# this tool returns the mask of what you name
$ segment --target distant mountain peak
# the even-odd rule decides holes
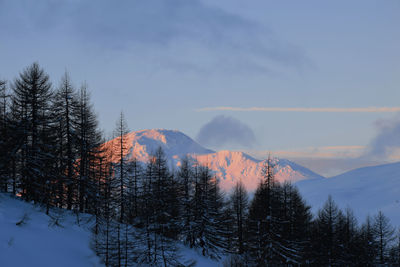
[[[147,162],[150,156],[161,146],[168,160],[170,165],[179,166],[182,158],[186,156],[196,160],[203,165],[207,165],[220,179],[221,186],[225,191],[229,191],[238,180],[242,180],[248,190],[254,190],[260,181],[261,171],[266,161],[256,159],[241,151],[234,151],[224,150],[215,152],[202,146],[185,134],[177,130],[159,129],[146,129],[128,133],[124,136],[126,141],[127,149],[127,153],[125,156],[128,160],[134,158],[142,162]],[[307,179],[322,178],[322,177],[308,169],[288,160],[282,159],[274,158],[272,159],[276,166],[276,179],[279,181],[295,181]],[[105,142],[104,146],[110,149],[117,146],[118,138]]]

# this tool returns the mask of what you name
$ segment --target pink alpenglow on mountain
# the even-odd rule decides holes
[[[261,178],[261,172],[267,161],[268,160],[257,160],[242,152],[236,151],[219,151],[219,152],[202,155],[198,155],[195,157],[199,163],[209,166],[217,175],[221,180],[220,185],[225,191],[229,191],[234,186],[237,181],[241,179],[249,191],[255,190],[259,183]],[[302,180],[322,177],[305,168],[290,161],[283,159],[273,158],[271,163],[275,165],[275,177],[277,181],[282,182],[287,181],[294,182]]]
[[[155,129],[143,130],[129,133],[124,136],[126,143],[127,153],[125,156],[128,161],[135,157],[140,162],[147,162],[150,156],[158,147],[162,148],[171,167],[179,166],[182,158],[186,156],[197,161],[203,165],[207,165],[220,179],[220,184],[222,189],[227,192],[235,185],[236,181],[242,180],[248,190],[251,191],[255,190],[261,178],[261,171],[266,161],[256,159],[240,151],[229,151],[225,150],[216,152],[205,148],[183,133],[175,130]],[[276,180],[282,182],[287,181],[294,182],[309,179],[319,179],[323,177],[302,166],[288,160],[283,159],[273,158],[272,161],[275,166]],[[105,148],[117,147],[118,138],[109,141],[104,144]],[[116,160],[117,151],[111,156]]]

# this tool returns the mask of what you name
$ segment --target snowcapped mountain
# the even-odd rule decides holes
[[[242,179],[248,190],[255,190],[260,180],[260,175],[266,160],[261,161],[253,158],[245,153],[236,151],[220,151],[204,155],[197,155],[196,158],[201,164],[207,165],[221,178],[221,187],[226,191],[232,188],[235,184],[237,180]],[[313,179],[324,178],[317,174],[295,163],[285,159],[273,158],[272,162],[275,166],[275,171],[276,179],[281,182],[286,181],[294,182],[307,179]]]
[[[342,208],[350,207],[361,222],[363,222],[368,214],[372,216],[380,210],[391,219],[392,224],[396,226],[400,226],[400,162],[369,167],[359,168],[331,178],[308,181],[301,181],[296,184],[302,194],[315,211],[322,207],[328,196],[331,195],[336,203]]]
[[[126,142],[126,148],[127,154],[126,156],[128,160],[135,157],[142,162],[146,162],[151,154],[155,152],[160,147],[162,148],[168,160],[174,159],[174,164],[180,158],[188,154],[202,154],[213,153],[214,151],[204,148],[186,135],[176,130],[154,129],[150,129],[148,130],[144,130],[132,132],[125,135],[124,138]],[[112,152],[118,149],[118,138],[114,139],[109,141],[104,144],[105,148],[111,149]]]
[[[204,148],[189,137],[181,132],[175,130],[155,129],[149,129],[129,133],[125,136],[127,147],[127,152],[126,157],[128,160],[135,157],[142,162],[146,162],[151,154],[159,147],[163,149],[169,161],[172,166],[178,166],[181,158],[185,156],[195,159],[200,163],[204,165],[208,165],[221,179],[221,187],[227,191],[231,189],[237,180],[242,179],[248,190],[254,190],[257,186],[262,168],[266,161],[258,160],[242,152],[232,151],[221,151],[217,152]],[[276,166],[275,170],[277,180],[282,181],[296,181],[308,179],[324,178],[308,169],[288,160],[275,158],[272,160]],[[117,149],[118,137],[103,144],[107,148],[113,148]]]

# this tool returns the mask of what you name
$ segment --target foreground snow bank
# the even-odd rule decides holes
[[[84,267],[88,266],[93,267],[104,266],[94,252],[90,247],[91,237],[90,229],[93,222],[90,221],[91,216],[84,214],[77,215],[70,211],[58,209],[51,209],[49,216],[45,214],[45,210],[39,206],[31,204],[10,196],[9,194],[0,193],[0,267],[12,267],[16,266],[21,267]],[[200,252],[195,249],[191,249],[182,245],[179,245],[181,255],[184,260],[191,261],[195,261],[197,267],[213,267],[222,266],[222,263],[217,262],[206,257],[201,256]]]
[[[202,256],[201,253],[200,249],[191,249],[182,245],[179,246],[180,250],[180,254],[182,255],[182,259],[188,261],[193,261],[197,264],[194,265],[197,267],[223,267],[223,263],[224,258],[222,259],[218,262],[207,257]]]
[[[100,260],[90,248],[90,223],[87,222],[88,217],[81,216],[79,226],[77,220],[77,216],[68,211],[52,210],[48,217],[41,208],[11,197],[6,194],[0,194],[0,265],[4,267],[14,266],[25,267],[39,267],[56,266],[60,267],[99,266],[103,266]]]

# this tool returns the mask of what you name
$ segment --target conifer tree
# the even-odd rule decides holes
[[[73,201],[75,188],[74,187],[76,180],[74,166],[77,159],[78,137],[75,130],[78,125],[77,117],[78,113],[78,98],[69,76],[69,75],[66,71],[61,80],[60,85],[55,94],[53,102],[54,124],[55,131],[57,132],[57,144],[54,146],[58,157],[57,166],[56,165],[58,175],[57,184],[57,206],[62,207],[66,204],[68,209],[71,209]]]
[[[117,122],[117,125],[115,131],[116,140],[115,144],[115,148],[117,152],[116,157],[117,155],[117,173],[118,177],[117,177],[119,185],[118,195],[119,211],[119,221],[120,223],[124,222],[125,217],[125,213],[126,197],[125,189],[127,185],[127,169],[128,171],[126,160],[125,158],[127,154],[127,146],[126,135],[128,132],[128,128],[123,114],[121,111],[120,116]]]
[[[281,209],[281,214],[279,235],[281,236],[281,243],[286,249],[284,252],[286,256],[285,262],[299,263],[306,264],[308,255],[310,253],[309,249],[311,244],[309,235],[312,216],[310,211],[310,207],[306,205],[305,201],[302,198],[296,187],[289,183],[284,183],[281,187],[281,198],[282,204],[280,205]]]
[[[127,164],[127,208],[126,206],[127,212],[127,222],[130,224],[134,224],[139,223],[137,219],[139,215],[140,196],[143,188],[143,168],[140,162],[136,158],[134,154],[133,157]]]
[[[210,169],[206,166],[199,166],[197,172],[198,172],[195,179],[195,187],[194,206],[195,212],[193,226],[193,231],[195,246],[201,247],[203,255],[219,259],[223,245],[223,241],[226,235],[223,228],[223,224],[225,204],[223,195],[221,193],[217,178],[212,176]]]
[[[194,172],[190,161],[188,157],[186,157],[181,160],[179,168],[177,174],[177,180],[179,187],[179,199],[182,219],[181,220],[181,226],[180,224],[182,238],[185,243],[191,247],[195,246],[194,245],[194,236],[193,232],[194,216],[194,209],[192,206],[194,198],[195,185],[194,180]]]
[[[246,244],[245,240],[246,234],[245,224],[248,210],[248,195],[243,183],[240,181],[238,181],[235,186],[233,190],[232,194],[230,198],[231,208],[233,212],[233,218],[234,216],[233,225],[233,238],[234,242],[233,246],[234,248],[234,252],[238,254],[242,254],[245,252]]]
[[[85,84],[80,88],[80,96],[78,101],[76,133],[77,137],[77,155],[79,159],[75,165],[78,175],[77,180],[77,199],[79,210],[82,212],[90,209],[89,203],[93,203],[93,199],[95,198],[96,172],[92,172],[101,153],[100,147],[101,135],[100,131],[98,129],[98,122],[91,103],[90,97]],[[70,202],[68,205],[72,205]]]
[[[388,247],[394,239],[394,229],[390,224],[389,220],[380,210],[376,216],[374,216],[374,225],[373,227],[376,239],[376,241],[378,252],[378,262],[383,265],[386,261],[388,256]]]
[[[338,252],[338,222],[341,212],[336,204],[333,200],[331,196],[329,196],[322,209],[318,211],[317,218],[315,222],[315,232],[313,237],[315,242],[314,249],[316,253],[317,264],[330,265],[338,264],[337,261],[339,256]]]
[[[22,177],[22,196],[27,200],[33,200],[38,203],[41,200],[44,186],[48,178],[46,166],[47,161],[52,159],[51,154],[49,156],[45,131],[47,131],[51,122],[49,106],[52,95],[50,79],[38,63],[34,63],[25,69],[13,83],[13,95],[12,99],[14,108],[14,114],[21,123],[24,143],[21,148],[21,152],[20,173]]]
[[[8,179],[11,179],[12,194],[14,195],[22,191],[22,176],[23,164],[25,163],[25,159],[23,157],[26,153],[26,132],[25,130],[26,126],[24,125],[25,121],[21,120],[20,111],[19,107],[13,99],[13,95],[6,95],[9,96],[9,109],[8,113],[6,117],[6,125],[3,131],[4,143],[3,141],[4,149],[2,155],[3,157],[4,171],[9,173]]]
[[[358,262],[363,266],[372,266],[378,254],[374,228],[373,226],[373,222],[370,216],[367,216],[365,221],[362,225],[360,230],[359,239],[360,246],[359,247]]]
[[[0,191],[8,192],[8,185],[10,173],[10,162],[12,151],[12,147],[10,143],[10,128],[9,121],[10,117],[9,113],[8,100],[9,97],[7,89],[7,84],[5,80],[0,80],[0,134],[1,138],[0,139],[0,151],[2,151],[0,155]]]
[[[262,179],[255,193],[249,209],[249,218],[248,222],[249,236],[249,250],[257,266],[271,265],[280,263],[285,258],[290,258],[289,252],[286,249],[281,242],[280,236],[280,229],[282,226],[280,204],[281,206],[281,189],[279,185],[275,180],[274,173],[274,164],[271,158],[269,157],[264,166],[262,172]]]
[[[115,219],[117,215],[116,210],[115,198],[113,196],[116,187],[115,170],[115,166],[111,161],[113,157],[114,150],[112,148],[101,151],[108,157],[99,157],[100,171],[98,178],[97,176],[98,190],[97,192],[98,196],[96,203],[98,205],[95,225],[93,230],[94,234],[96,253],[102,257],[106,266],[115,266],[116,258],[118,249],[117,242],[115,237],[117,228],[116,226]]]
[[[225,197],[219,186],[218,178],[214,175],[209,181],[206,191],[206,205],[207,209],[205,214],[207,217],[205,221],[204,234],[204,239],[206,246],[208,250],[208,254],[212,257],[219,258],[221,253],[221,249],[226,250],[230,248],[226,246],[230,237],[229,228],[223,227],[227,224],[231,222],[230,217],[225,217],[227,205],[225,201]]]
[[[342,265],[350,265],[357,260],[357,256],[359,248],[358,237],[359,236],[357,222],[352,210],[350,208],[346,208],[345,213],[340,214],[338,221],[338,243],[341,244],[338,254],[339,256],[339,263]]]
[[[399,228],[396,234],[395,239],[395,244],[391,247],[390,252],[390,257],[389,264],[393,266],[400,266],[400,228]]]

